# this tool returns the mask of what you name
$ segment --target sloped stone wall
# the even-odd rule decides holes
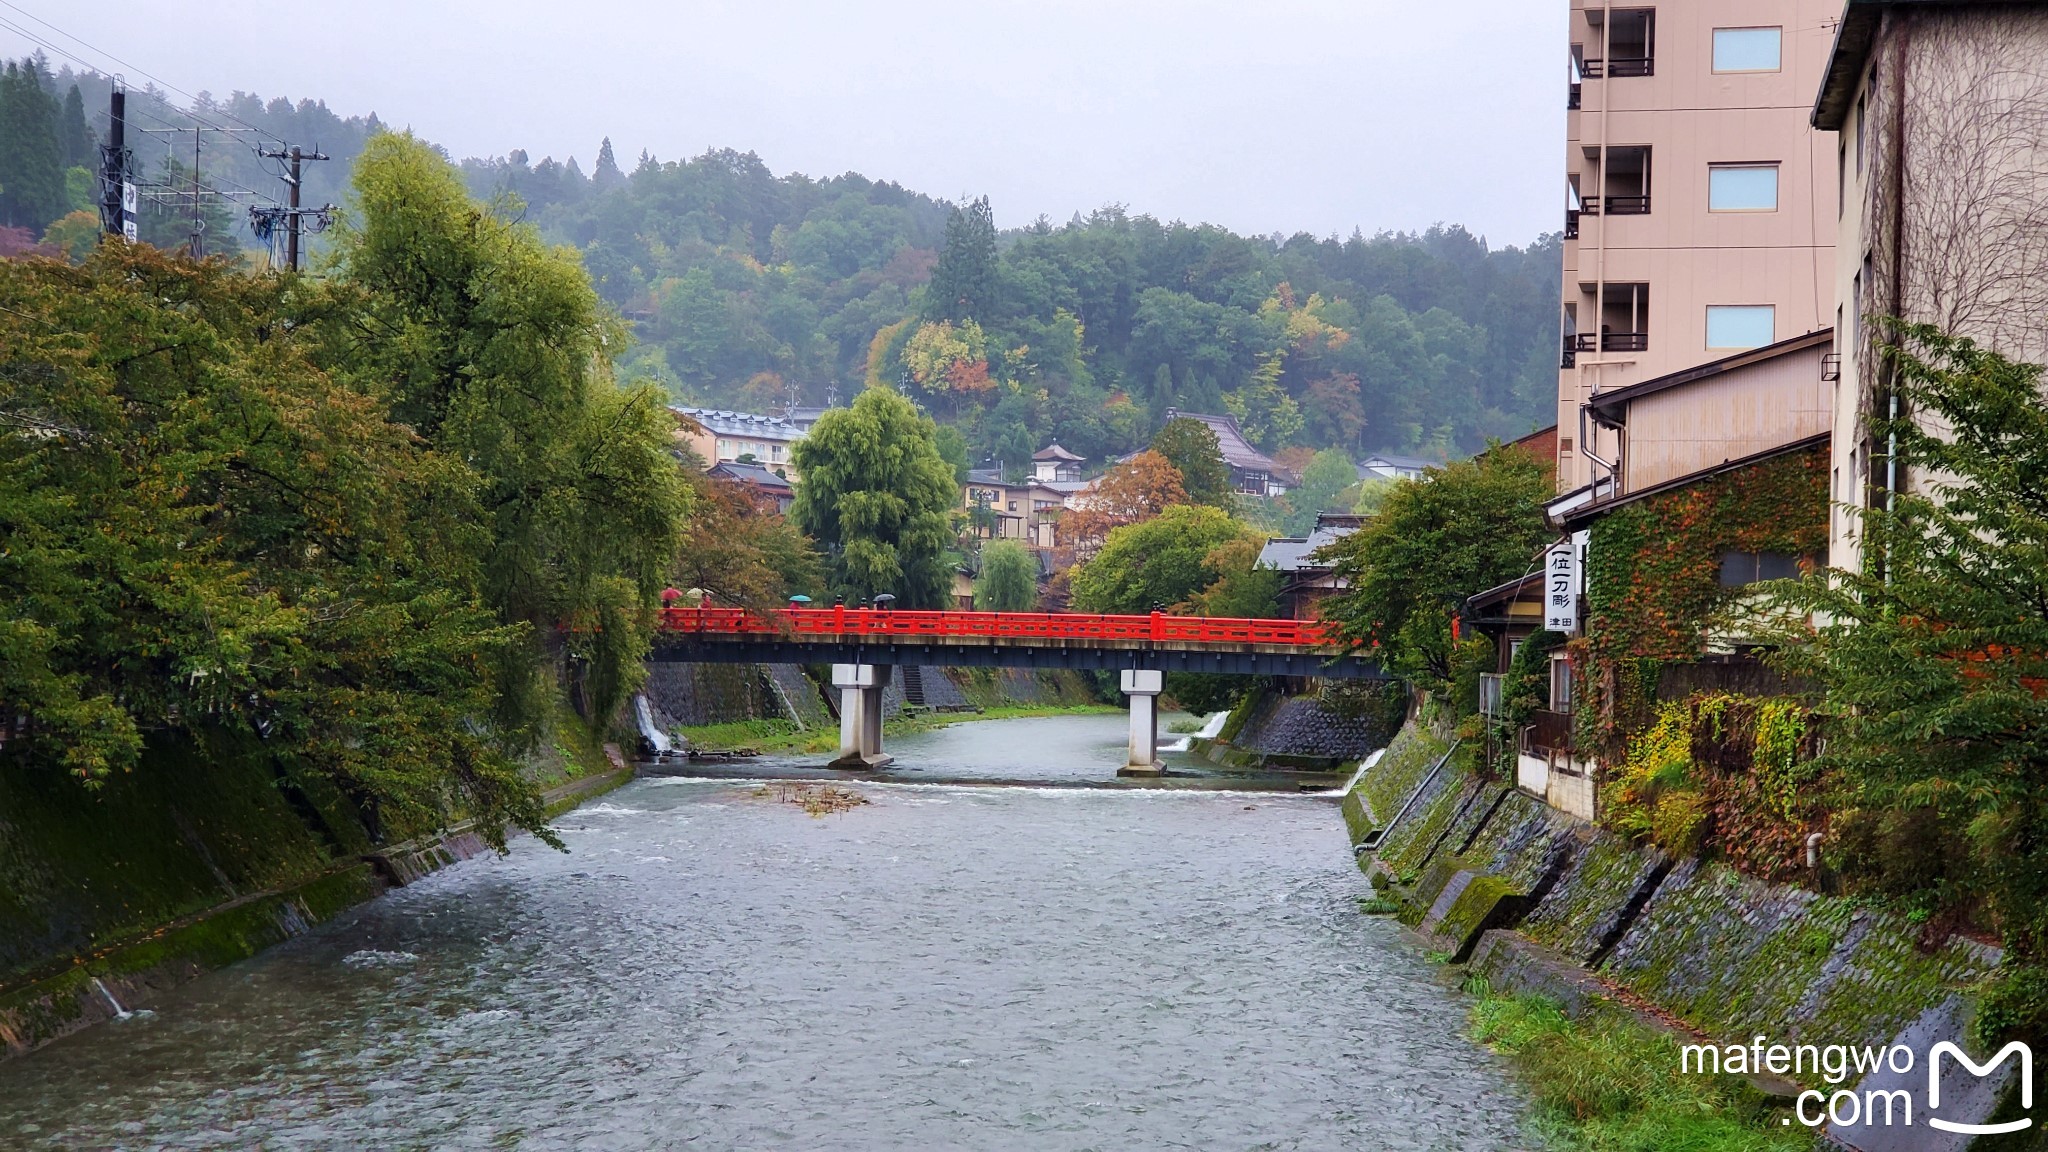
[[[697,726],[783,716],[783,708],[764,680],[763,666],[750,664],[696,664],[663,662],[652,664],[643,691],[666,726]]]
[[[1511,786],[1477,780],[1462,754],[1421,791],[1414,806],[1361,864],[1412,925],[1427,923],[1437,941],[1473,927],[1465,893],[1525,894],[1526,905],[1509,928],[1602,986],[1635,994],[1717,1038],[1743,1040],[1760,1033],[1789,1042],[1883,1044],[1997,967],[1999,950],[1958,936],[1924,945],[1915,926],[1892,914],[1792,886],[1752,880],[1721,864],[1694,859],[1677,862],[1562,813]],[[1413,789],[1415,764],[1434,739],[1409,728],[1344,802],[1354,841]],[[1474,954],[1485,976],[1511,981],[1525,969],[1528,950],[1480,947]],[[1544,983],[1558,985],[1559,973],[1545,970]],[[1497,882],[1474,889],[1481,876]]]
[[[1280,755],[1356,761],[1387,745],[1396,733],[1386,720],[1366,710],[1316,696],[1269,698],[1253,715],[1231,743],[1240,751],[1261,755]]]

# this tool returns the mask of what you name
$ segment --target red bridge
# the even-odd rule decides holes
[[[737,608],[665,608],[651,658],[661,662],[832,663],[834,685],[841,690],[841,749],[835,767],[870,768],[889,762],[882,750],[882,692],[895,665],[984,666],[1121,670],[1121,687],[1130,701],[1130,753],[1126,775],[1158,775],[1156,702],[1167,671],[1386,679],[1382,666],[1347,651],[1331,628],[1317,621],[1114,615],[919,611],[836,607],[817,609],[795,608],[760,614]]]
[[[664,608],[653,660],[692,662],[769,662],[1109,669],[1387,679],[1379,664],[1349,653],[1331,626],[1317,621],[1189,617],[1155,613],[1148,615],[915,611],[840,607],[780,610],[761,614],[738,608]]]

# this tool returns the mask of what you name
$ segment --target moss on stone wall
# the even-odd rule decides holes
[[[362,826],[331,784],[296,777],[252,736],[220,733],[200,744],[153,740],[137,768],[90,789],[68,775],[13,767],[0,775],[0,980],[248,894],[306,881],[368,845]]]
[[[1598,961],[1597,976],[1631,990],[1713,1036],[1743,1038],[1760,1032],[1789,1042],[1886,1044],[1908,1023],[1980,981],[1997,967],[1998,950],[1958,937],[1923,948],[1919,930],[1903,918],[1787,885],[1765,883],[1696,859],[1679,863],[1564,815],[1520,791],[1482,783],[1462,761],[1446,768],[1374,853],[1360,861],[1406,923],[1422,926],[1442,950],[1456,954],[1493,921],[1514,920],[1517,931],[1577,965]],[[1393,751],[1359,781],[1360,814],[1345,817],[1355,827],[1375,796],[1407,796]],[[1496,917],[1505,897],[1526,891],[1529,906]],[[1411,727],[1395,744],[1411,752],[1423,737]]]

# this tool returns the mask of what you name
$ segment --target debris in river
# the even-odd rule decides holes
[[[756,790],[754,795],[761,798],[774,797],[781,802],[799,805],[809,814],[815,817],[842,812],[870,803],[866,796],[859,792],[834,784],[815,785],[807,784],[782,784],[773,789],[765,787]]]

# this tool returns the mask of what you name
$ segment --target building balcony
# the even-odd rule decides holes
[[[1571,83],[1568,88],[1567,111],[1576,111],[1581,109],[1582,101],[1582,85],[1578,83]]]
[[[1581,215],[1640,215],[1649,214],[1651,207],[1651,197],[1646,194],[1642,195],[1586,196],[1582,201]]]
[[[1584,62],[1583,73],[1587,79],[1648,77],[1654,75],[1654,58],[1647,56],[1637,57],[1619,57],[1609,61],[1591,59]]]
[[[1564,336],[1565,349],[1569,353],[1573,352],[1592,353],[1599,351],[1596,335],[1590,333],[1575,333]]]
[[[1560,365],[1561,369],[1573,369],[1576,364],[1576,354],[1578,350],[1578,338],[1575,334],[1567,333],[1562,337],[1562,348]]]
[[[1601,351],[1606,352],[1647,352],[1647,333],[1637,332],[1608,332],[1601,335]]]
[[[1521,743],[1523,751],[1539,756],[1552,752],[1570,753],[1573,749],[1573,718],[1569,713],[1541,710],[1531,712],[1531,722],[1521,729]]]
[[[1581,214],[1577,211],[1567,210],[1564,227],[1564,239],[1577,239],[1579,235],[1579,218]]]

